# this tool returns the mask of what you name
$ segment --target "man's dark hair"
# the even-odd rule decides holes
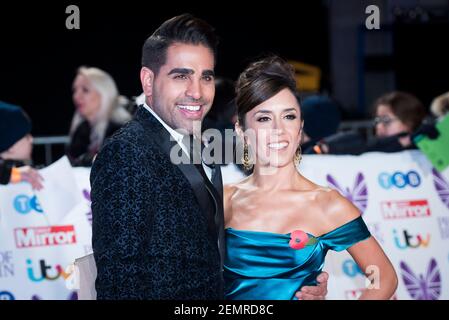
[[[190,14],[183,14],[174,17],[166,21],[145,41],[142,52],[142,67],[146,67],[150,69],[157,75],[161,67],[166,61],[167,51],[168,47],[175,43],[180,43],[198,45],[202,45],[211,49],[215,58],[216,56],[216,49],[218,44],[218,40],[213,28],[205,21],[197,18]]]

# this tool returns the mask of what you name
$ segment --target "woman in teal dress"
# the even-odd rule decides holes
[[[320,186],[303,177],[297,169],[301,156],[300,146],[303,124],[300,107],[295,96],[296,82],[290,65],[280,58],[272,56],[253,63],[240,75],[237,86],[238,121],[235,128],[244,143],[243,165],[253,173],[241,182],[225,186],[224,199],[227,255],[224,263],[225,294],[227,299],[297,299],[295,293],[304,286],[313,286],[323,267],[327,250],[348,251],[362,270],[372,270],[366,273],[372,284],[361,294],[361,299],[389,299],[395,292],[397,285],[397,276],[391,263],[377,242],[370,234],[357,208],[335,190]]]

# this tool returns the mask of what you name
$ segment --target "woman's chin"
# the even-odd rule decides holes
[[[284,160],[278,159],[280,160],[271,160],[261,164],[261,167],[277,169],[283,168],[289,166],[293,164],[293,161],[289,160]]]

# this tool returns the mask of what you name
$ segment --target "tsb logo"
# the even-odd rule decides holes
[[[380,204],[382,212],[384,219],[397,219],[406,218],[425,217],[429,217],[431,214],[430,208],[427,200],[406,200],[402,201],[385,201]]]
[[[31,211],[35,211],[38,213],[43,213],[43,211],[36,197],[36,196],[29,197],[26,195],[19,195],[13,200],[13,205],[16,211],[21,214],[27,214],[31,212]]]
[[[16,245],[17,248],[26,248],[46,246],[66,245],[75,244],[76,242],[76,237],[73,224],[66,226],[39,227],[25,228],[18,228],[14,230],[14,233]]]
[[[430,242],[430,234],[428,234],[425,238],[421,235],[419,234],[415,235],[411,235],[407,230],[403,230],[402,234],[398,234],[397,230],[393,229],[393,234],[394,240],[396,247],[397,247],[402,250],[409,248],[429,247],[428,246]],[[402,238],[403,240],[400,239]]]
[[[385,172],[379,173],[378,179],[380,186],[385,189],[389,189],[393,187],[400,188],[400,189],[404,188],[408,185],[414,188],[418,187],[421,183],[421,179],[419,175],[416,171],[410,171],[404,174],[404,173],[398,171],[391,174]]]

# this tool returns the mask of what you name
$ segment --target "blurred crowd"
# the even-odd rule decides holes
[[[425,136],[432,140],[438,138],[439,133],[435,125],[449,113],[449,92],[434,98],[433,102],[427,107],[412,93],[396,91],[386,93],[376,99],[372,106],[372,135],[358,130],[343,131],[339,130],[342,121],[343,109],[333,98],[325,94],[296,95],[301,107],[302,119],[304,120],[302,150],[302,154],[344,154],[357,155],[372,151],[387,152],[395,152],[416,148],[415,140],[419,136]],[[106,139],[112,135],[132,118],[139,104],[143,103],[144,95],[140,96],[136,99],[129,99],[120,94],[115,81],[107,72],[98,68],[82,66],[78,69],[72,85],[72,98],[75,109],[68,133],[70,141],[66,147],[65,152],[73,166],[91,166],[96,155]],[[0,184],[28,181],[35,189],[42,188],[42,178],[32,166],[32,154],[33,138],[31,134],[31,120],[22,108],[11,103],[0,101]],[[234,126],[237,119],[236,114],[234,81],[224,78],[217,78],[214,104],[203,122],[202,130],[217,129],[225,136]],[[225,164],[239,162],[234,159],[222,159]],[[234,140],[223,139],[223,144],[229,141],[235,144]]]

